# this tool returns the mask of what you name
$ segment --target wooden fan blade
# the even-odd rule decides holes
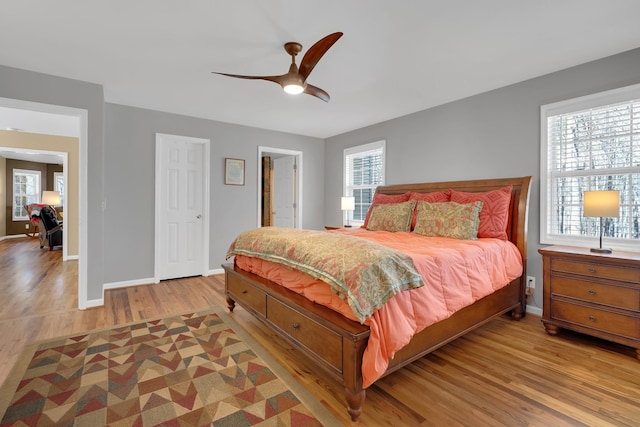
[[[343,34],[342,32],[336,32],[325,37],[314,44],[305,54],[299,67],[299,72],[305,81],[318,62],[328,50]]]
[[[329,94],[325,91],[315,86],[308,84],[307,83],[305,88],[304,93],[314,96],[326,102],[329,102],[330,98]]]
[[[246,79],[265,80],[274,82],[278,84],[282,84],[282,80],[285,75],[277,76],[252,76],[240,75],[224,73],[216,72],[212,72],[212,73],[225,76],[236,78]]]

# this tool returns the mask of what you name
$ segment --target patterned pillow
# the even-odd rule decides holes
[[[442,191],[426,193],[421,193],[413,192],[409,193],[409,200],[424,201],[433,203],[440,202],[448,202],[450,199],[450,190]],[[411,229],[413,230],[415,227],[417,215],[417,209],[414,209],[412,220]]]
[[[366,228],[372,231],[384,231],[397,232],[402,231],[406,232],[410,231],[410,225],[415,204],[415,201],[407,201],[407,202],[388,204],[382,204],[374,206]]]
[[[419,200],[417,208],[418,213],[414,232],[422,235],[436,237],[445,237],[468,240],[476,240],[478,236],[479,216],[480,211],[483,205],[481,201],[468,204],[461,204],[453,202],[430,203]]]
[[[504,240],[508,239],[506,231],[508,224],[510,201],[511,200],[512,186],[508,186],[501,189],[485,192],[472,193],[460,192],[452,190],[451,195],[451,201],[459,203],[469,203],[479,201],[483,201],[483,207],[480,213],[480,223],[478,231],[478,237],[482,238],[489,237],[498,238]]]
[[[364,221],[363,228],[367,228],[368,222],[370,218],[372,211],[373,207],[377,205],[382,204],[399,203],[408,201],[410,193],[407,193],[395,195],[390,195],[378,193],[374,193],[374,197],[367,213]]]

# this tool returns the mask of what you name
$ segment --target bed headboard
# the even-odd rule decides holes
[[[426,193],[436,191],[445,191],[449,189],[467,192],[484,192],[503,188],[509,185],[513,186],[510,207],[509,220],[507,230],[508,239],[516,245],[521,253],[524,264],[526,267],[527,253],[528,211],[531,176],[515,178],[504,178],[477,180],[408,184],[404,184],[380,186],[376,189],[376,193],[389,194],[403,194],[407,192],[415,192]]]

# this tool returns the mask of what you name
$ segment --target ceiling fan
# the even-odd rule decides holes
[[[285,51],[291,56],[292,60],[288,73],[283,75],[275,76],[249,76],[215,72],[212,73],[230,77],[246,79],[252,79],[272,81],[279,84],[283,87],[284,91],[290,94],[299,94],[303,92],[316,97],[326,102],[330,100],[329,94],[323,90],[306,82],[309,75],[313,69],[322,57],[329,49],[343,34],[342,32],[336,32],[326,36],[314,44],[305,54],[298,68],[295,62],[295,56],[302,51],[302,44],[295,42],[288,42],[284,44]]]

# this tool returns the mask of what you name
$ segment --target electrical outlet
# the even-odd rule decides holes
[[[526,287],[531,289],[535,289],[536,285],[536,280],[535,276],[527,276]]]
[[[29,223],[25,224],[25,229],[27,229],[28,231],[29,227],[29,224],[27,224]]]

